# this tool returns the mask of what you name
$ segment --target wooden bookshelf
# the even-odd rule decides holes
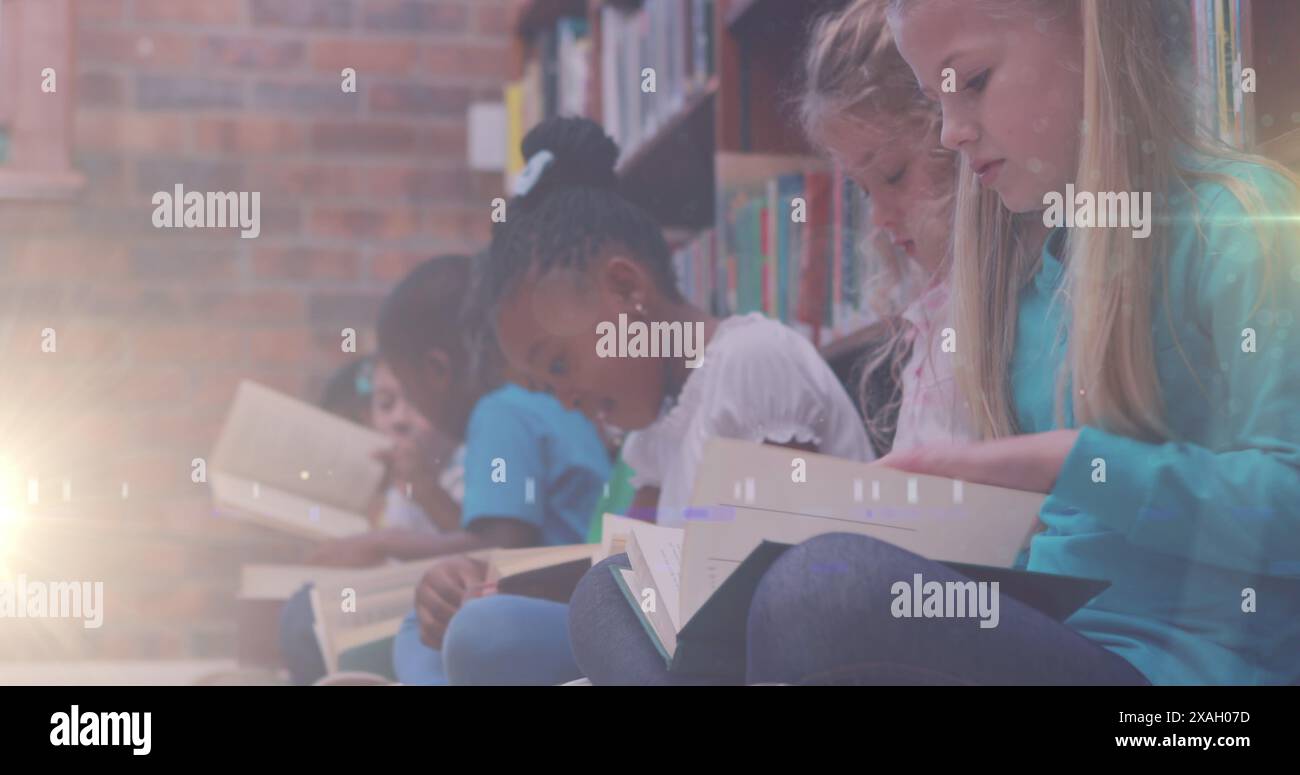
[[[670,115],[661,117],[650,133],[625,146],[617,171],[627,196],[650,212],[680,244],[717,224],[716,156],[721,152],[805,156],[813,154],[798,125],[795,101],[806,34],[816,16],[844,3],[848,0],[716,0],[713,9],[713,75],[702,85],[694,87]],[[536,33],[564,16],[586,15],[591,46],[586,93],[586,115],[600,122],[605,114],[602,50],[610,42],[602,25],[602,10],[607,4],[626,11],[646,5],[638,0],[518,0],[516,15],[518,73],[522,75]],[[826,343],[822,350],[829,359],[851,358],[865,341],[860,332]],[[683,0],[653,0],[670,4]]]
[[[653,135],[640,143],[619,164],[618,173],[628,197],[645,208],[663,224],[691,230],[700,230],[712,226],[714,221],[714,117],[718,85],[715,77],[704,89],[688,97],[682,107],[658,128]]]
[[[1248,96],[1254,125],[1255,150],[1295,170],[1300,171],[1300,124],[1292,119],[1300,114],[1300,80],[1295,43],[1295,32],[1300,29],[1300,3],[1293,0],[1248,0],[1242,11],[1249,43],[1243,65],[1255,67],[1257,78],[1257,93]]]

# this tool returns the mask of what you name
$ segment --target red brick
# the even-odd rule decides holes
[[[417,130],[409,125],[363,121],[341,122],[318,122],[311,129],[311,143],[313,150],[328,154],[346,153],[372,155],[387,155],[410,154],[416,148]]]
[[[80,73],[78,77],[76,97],[80,106],[117,107],[123,105],[125,92],[122,78],[119,74],[102,71],[90,71]]]
[[[270,247],[257,249],[253,257],[254,274],[258,277],[301,281],[318,280],[355,281],[359,274],[359,258],[356,252],[347,250],[304,247]]]
[[[54,327],[57,338],[57,355],[61,358],[89,359],[99,361],[109,361],[123,357],[127,353],[129,339],[126,331],[118,324],[111,322],[95,322],[80,320],[75,322]]]
[[[432,256],[424,252],[417,253],[388,251],[377,254],[371,258],[369,275],[372,279],[388,283],[396,283],[406,276],[411,270]]]
[[[125,246],[117,243],[95,243],[80,239],[32,239],[23,241],[14,247],[11,252],[10,269],[14,276],[25,277],[47,281],[92,280],[100,281],[108,277],[120,277],[128,272],[129,260]]]
[[[202,76],[147,74],[141,73],[136,75],[136,105],[143,110],[168,109],[230,109],[244,107],[243,85],[235,80]]]
[[[311,66],[316,69],[338,75],[344,68],[352,67],[357,71],[359,90],[362,86],[361,81],[371,74],[400,75],[409,73],[420,63],[420,47],[416,42],[408,41],[367,40],[350,37],[321,39],[312,44],[310,54]]]
[[[247,335],[243,330],[217,326],[172,325],[168,326],[137,326],[129,333],[134,359],[140,363],[202,361],[219,361],[225,363],[240,363],[247,353],[246,339]]]
[[[99,110],[83,110],[78,113],[75,123],[76,145],[79,150],[128,151],[142,152],[187,151],[188,122],[179,116],[165,114]]]
[[[304,147],[305,132],[301,124],[288,121],[255,117],[246,115],[238,118],[203,118],[198,121],[195,131],[197,150],[217,152],[225,154],[261,154],[297,151]]]
[[[364,29],[405,34],[424,32],[448,35],[466,32],[468,25],[468,15],[466,4],[457,0],[364,0],[361,13],[361,25]]]
[[[195,293],[192,306],[195,319],[202,322],[235,327],[253,324],[281,324],[299,322],[305,318],[305,307],[302,298],[297,294],[285,291],[256,290],[244,292],[222,291],[202,291]]]
[[[502,83],[513,75],[513,59],[511,47],[507,42],[497,43],[448,44],[431,44],[424,47],[420,70],[426,75],[442,77],[467,78],[488,78]]]
[[[308,227],[312,236],[354,239],[398,239],[407,238],[421,234],[423,219],[418,211],[397,208],[379,209],[352,207],[316,207],[311,212]]]
[[[435,168],[413,168],[405,165],[398,167],[380,167],[369,171],[367,175],[367,191],[373,201],[398,200],[408,202],[460,202],[472,184],[472,177],[468,169],[457,167]]]
[[[466,157],[468,139],[467,128],[463,121],[447,122],[428,125],[421,129],[417,137],[415,151],[419,157],[426,159],[435,158],[463,161]]]
[[[308,162],[269,163],[256,165],[248,171],[248,183],[251,190],[259,190],[268,195],[273,192],[285,195],[310,199],[322,198],[326,199],[351,197],[360,190],[361,173],[354,167],[312,161]]]
[[[486,244],[491,238],[491,212],[487,202],[481,208],[431,208],[425,211],[427,228],[429,232],[440,239],[465,244]]]
[[[351,25],[353,16],[352,0],[313,0],[306,2],[299,0],[249,0],[253,23],[261,26],[309,28],[346,28]]]
[[[165,412],[156,408],[142,415],[135,423],[150,443],[183,452],[187,466],[194,457],[205,457],[209,452],[223,424],[224,412],[217,414],[196,414],[188,403],[180,412]]]
[[[129,32],[122,30],[96,28],[81,31],[78,37],[77,52],[79,59],[87,63],[100,63],[152,67],[189,67],[195,62],[195,36],[183,33],[158,31]]]
[[[267,80],[257,83],[254,90],[253,104],[255,108],[273,112],[285,112],[328,115],[351,115],[359,112],[360,96],[356,93],[342,92],[340,80],[326,81],[317,80],[308,82],[296,81]]]
[[[207,285],[215,281],[233,281],[236,276],[239,247],[237,233],[231,229],[205,229],[177,230],[165,230],[158,239],[137,243],[132,252],[132,272],[142,281],[173,281],[178,283]]]
[[[506,37],[512,35],[515,16],[510,3],[497,0],[477,0],[473,4],[473,30],[477,35],[496,37]]]
[[[144,22],[165,22],[201,25],[218,24],[234,24],[243,20],[244,0],[202,0],[198,3],[187,0],[134,0],[134,15],[136,20]]]
[[[304,41],[210,35],[203,38],[199,46],[199,63],[205,67],[213,66],[285,72],[304,62],[306,47]]]
[[[215,160],[160,156],[142,157],[136,164],[137,191],[151,197],[157,191],[173,192],[176,184],[181,183],[186,191],[211,192],[223,192],[247,190],[243,186],[244,165],[229,159]],[[152,207],[141,220],[152,229]]]
[[[93,2],[82,2],[74,4],[74,8],[79,24],[84,27],[96,26],[106,22],[114,22],[121,21],[125,14],[126,0],[97,0]]]
[[[305,328],[296,327],[292,328],[260,328],[250,336],[250,356],[255,361],[269,361],[277,363],[299,360],[310,351],[312,344],[312,332]]]
[[[240,382],[247,379],[252,379],[266,386],[290,395],[300,395],[303,384],[303,372],[300,359],[293,353],[284,353],[275,362],[282,365],[261,364],[256,371],[245,368],[232,368],[222,365],[196,371],[195,389],[191,406],[197,408],[214,406],[226,411]],[[314,401],[314,395],[305,400]]]
[[[106,401],[143,405],[180,400],[188,397],[191,386],[189,373],[185,368],[170,366],[137,366],[110,380]]]
[[[462,117],[471,102],[470,90],[462,86],[436,85],[408,83],[384,83],[372,86],[366,90],[370,109],[374,112],[416,116]]]

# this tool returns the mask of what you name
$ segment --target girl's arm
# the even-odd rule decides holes
[[[1300,245],[1292,225],[1277,229],[1283,239],[1273,246],[1271,273],[1266,275],[1254,227],[1236,200],[1222,190],[1201,220],[1207,239],[1194,282],[1196,300],[1178,323],[1186,330],[1194,326],[1210,334],[1216,364],[1201,364],[1201,376],[1217,378],[1223,389],[1210,411],[1223,414],[1203,420],[1208,433],[1220,433],[1214,448],[1187,442],[1148,443],[1089,426],[946,449],[920,451],[911,458],[888,456],[886,465],[1050,494],[1044,510],[1056,514],[1087,513],[1143,547],[1234,570],[1271,575],[1300,574],[1300,341],[1293,324],[1300,307]],[[1098,460],[1105,462],[1105,482],[1100,480]],[[1171,412],[1188,411],[1188,407],[1170,407]]]

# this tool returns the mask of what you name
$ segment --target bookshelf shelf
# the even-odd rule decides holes
[[[718,83],[714,77],[701,89],[686,98],[682,106],[649,137],[638,144],[619,164],[618,173],[629,197],[644,207],[666,226],[690,229],[701,229],[713,224],[714,154],[714,114]]]

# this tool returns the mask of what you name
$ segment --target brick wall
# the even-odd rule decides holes
[[[104,578],[108,603],[104,629],[50,626],[0,641],[0,655],[38,658],[206,655],[232,650],[230,599],[240,561],[292,558],[295,548],[256,529],[211,516],[203,487],[189,482],[190,459],[207,454],[237,382],[246,376],[315,400],[325,377],[348,357],[340,351],[340,329],[354,326],[369,343],[378,300],[411,265],[436,252],[475,249],[488,239],[489,199],[500,194],[500,176],[468,171],[466,109],[472,101],[498,101],[510,63],[508,0],[78,0],[76,13],[75,156],[89,184],[75,203],[0,202],[0,394],[0,445],[23,470],[41,477],[42,506],[21,537],[9,544],[11,564],[34,578]],[[153,229],[151,196],[180,183],[189,191],[261,191],[261,236],[245,241],[233,230]],[[357,94],[342,93],[340,70],[357,69]],[[56,329],[57,353],[41,353],[41,330]],[[72,501],[64,504],[59,494],[64,478],[72,482]]]

